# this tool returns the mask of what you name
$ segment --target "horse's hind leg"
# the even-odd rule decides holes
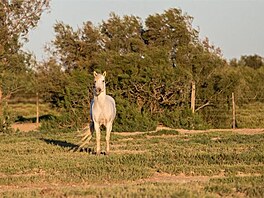
[[[111,122],[107,124],[106,129],[106,154],[109,154],[110,148],[110,135],[112,128],[112,122]]]

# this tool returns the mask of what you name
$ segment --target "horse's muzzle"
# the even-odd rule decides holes
[[[98,96],[102,91],[102,89],[100,88],[96,88],[95,91],[96,95]]]

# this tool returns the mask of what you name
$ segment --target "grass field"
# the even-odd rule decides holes
[[[219,132],[184,133],[173,130],[162,130],[157,132],[145,133],[114,133],[111,138],[111,154],[107,156],[103,155],[97,156],[92,152],[95,147],[95,141],[93,137],[88,149],[82,152],[72,152],[79,140],[74,132],[70,133],[51,133],[35,132],[8,134],[0,134],[0,197],[223,197],[263,197],[264,193],[264,133],[250,134],[240,134],[232,132]]]

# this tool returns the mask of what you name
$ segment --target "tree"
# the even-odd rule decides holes
[[[121,56],[122,55],[132,52],[135,52],[140,53],[140,50],[142,50],[144,44],[141,38],[141,35],[142,25],[139,17],[131,16],[127,16],[127,15],[122,18],[121,18],[114,13],[110,13],[110,17],[107,21],[103,21],[102,25],[100,27],[101,32],[103,35],[105,39],[105,48],[109,50],[118,52]]]
[[[16,93],[21,92],[29,91],[33,86],[29,86],[33,79],[33,74],[31,69],[32,63],[32,55],[24,52],[22,50],[23,43],[27,41],[27,35],[30,29],[36,27],[38,20],[39,22],[40,17],[44,10],[48,9],[49,4],[49,0],[1,0],[0,3],[0,91],[3,95],[0,101],[0,120],[1,124],[0,131],[8,131],[10,126],[10,117],[5,109],[7,108],[2,108],[2,104],[5,99],[9,98]]]
[[[56,63],[65,71],[61,73],[66,80],[64,84],[60,86],[60,90],[54,92],[56,97],[60,99],[63,104],[67,104],[74,109],[76,109],[76,104],[84,104],[81,97],[76,93],[81,93],[75,85],[79,83],[84,83],[85,87],[92,87],[92,78],[90,74],[92,70],[102,71],[107,70],[108,93],[114,96],[117,101],[117,106],[118,110],[117,121],[118,130],[122,130],[119,125],[127,125],[134,130],[139,129],[142,125],[146,125],[146,129],[154,129],[158,120],[166,119],[167,114],[164,112],[180,112],[187,108],[189,103],[189,83],[192,78],[193,72],[189,76],[191,66],[190,53],[194,52],[193,48],[202,47],[199,43],[197,32],[191,28],[191,17],[182,14],[181,10],[175,9],[170,9],[163,14],[151,16],[146,19],[145,28],[140,18],[135,16],[125,16],[121,17],[111,12],[109,19],[105,21],[98,27],[93,26],[91,22],[84,23],[84,26],[74,31],[73,28],[60,22],[55,25],[56,36],[53,42],[54,48],[54,60],[60,60]],[[176,57],[179,67],[172,67],[170,56],[171,49],[176,46],[171,43],[177,43],[177,53]],[[77,75],[81,79],[79,75],[83,75],[87,77],[86,82],[82,82],[73,76]],[[140,121],[141,124],[133,127],[132,123],[136,123]],[[54,84],[54,80],[50,79],[49,81]],[[179,122],[174,124],[179,127]],[[66,88],[68,91],[63,92]],[[69,96],[72,100],[68,100]]]
[[[82,28],[78,28],[75,32],[72,27],[61,22],[55,24],[54,28],[56,35],[55,39],[52,43],[55,48],[51,53],[55,56],[59,57],[63,70],[70,72],[74,69],[83,69],[91,67],[95,64],[95,58],[96,54],[101,51],[104,45],[98,29],[91,24],[93,23],[89,22],[84,23]]]
[[[5,0],[1,0],[0,3],[0,74],[1,72],[0,80],[1,86],[5,95],[10,94],[19,90],[23,87],[28,80],[27,80],[31,64],[31,54],[26,53],[21,50],[23,43],[27,41],[27,35],[30,29],[34,28],[39,20],[41,15],[49,6],[49,0],[10,0],[12,1]]]
[[[240,64],[241,65],[250,67],[254,69],[258,69],[263,66],[264,66],[264,58],[260,56],[255,54],[256,55],[251,55],[245,56],[247,55],[241,56],[240,61],[239,65]]]

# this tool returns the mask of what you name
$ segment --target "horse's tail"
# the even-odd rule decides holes
[[[94,122],[92,121],[90,121],[90,123],[89,127],[91,135],[93,135],[95,130],[94,126]]]
[[[86,145],[87,144],[88,144],[91,139],[94,132],[94,126],[93,122],[90,122],[90,125],[88,125],[81,130],[81,134],[79,135],[78,136],[82,138],[79,142],[78,144],[80,145],[79,148],[80,149]]]

